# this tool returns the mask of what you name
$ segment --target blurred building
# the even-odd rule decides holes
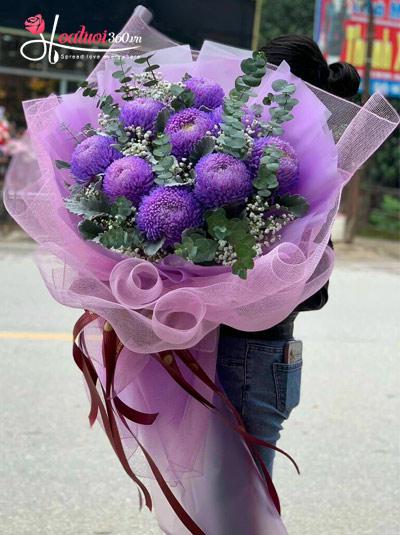
[[[18,138],[26,127],[21,103],[26,100],[43,97],[53,93],[62,94],[74,91],[93,69],[102,54],[94,54],[92,59],[88,58],[63,59],[52,65],[46,58],[39,61],[29,61],[20,54],[21,45],[31,39],[39,38],[39,35],[33,35],[26,30],[24,24],[28,18],[40,14],[45,22],[44,37],[49,41],[55,15],[60,15],[56,34],[78,32],[83,24],[89,33],[108,31],[117,34],[123,27],[136,7],[142,4],[154,13],[152,25],[176,41],[200,47],[205,38],[226,43],[245,48],[251,48],[253,27],[256,5],[261,5],[259,0],[168,0],[139,0],[135,2],[100,0],[81,0],[77,2],[62,2],[58,0],[45,0],[40,2],[29,0],[12,4],[8,2],[0,3],[0,109],[12,138]],[[0,194],[10,155],[0,142]],[[40,45],[32,44],[28,54],[34,58],[40,55]],[[5,221],[8,216],[0,199],[0,222]],[[102,45],[92,45],[97,48]]]
[[[44,96],[53,92],[64,93],[73,91],[92,69],[98,59],[64,60],[52,65],[46,60],[31,63],[20,55],[20,46],[32,36],[24,29],[24,21],[29,17],[40,13],[46,21],[45,36],[49,39],[55,14],[60,14],[57,33],[68,32],[77,32],[83,24],[90,33],[102,32],[106,30],[118,33],[139,3],[144,5],[154,13],[152,25],[175,40],[199,47],[204,39],[210,39],[250,49],[251,43],[256,0],[192,0],[184,2],[180,0],[157,0],[130,2],[116,0],[111,5],[109,1],[99,0],[95,3],[91,0],[67,3],[51,0],[40,2],[26,0],[11,7],[9,3],[1,3],[0,8],[0,71],[0,106],[4,106],[9,121],[20,128],[24,123],[21,102],[25,100]]]

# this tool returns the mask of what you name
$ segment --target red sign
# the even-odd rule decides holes
[[[368,16],[365,0],[317,0],[315,24],[315,38],[319,43],[329,62],[340,60],[352,63],[363,77],[366,57]],[[379,91],[385,94],[400,97],[400,0],[373,0],[375,27],[372,61],[371,84],[372,91]]]

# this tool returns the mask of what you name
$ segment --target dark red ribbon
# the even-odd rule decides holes
[[[104,389],[100,381],[98,381],[103,395],[103,400],[96,388],[98,375],[89,357],[85,355],[76,342],[77,338],[84,347],[84,328],[99,317],[86,311],[74,327],[74,333],[73,355],[76,363],[82,372],[89,390],[91,405],[89,419],[91,424],[99,413],[101,418],[106,434],[121,464],[128,475],[138,486],[144,495],[146,506],[152,511],[152,502],[150,494],[147,488],[133,472],[124,451],[118,426],[115,420],[113,402],[119,417],[141,449],[147,460],[155,478],[168,502],[187,529],[194,535],[206,535],[185,510],[174,495],[150,454],[143,446],[127,424],[125,418],[137,423],[145,425],[152,425],[158,414],[148,414],[137,411],[126,405],[117,397],[111,398],[112,388],[117,358],[123,346],[118,347],[117,337],[112,336],[107,322],[102,332],[107,334],[103,338],[103,362],[106,367],[106,389]]]
[[[114,376],[118,357],[123,347],[111,325],[92,312],[85,311],[74,327],[73,333],[74,339],[73,352],[74,360],[84,375],[89,391],[91,402],[89,417],[92,426],[99,413],[109,440],[127,475],[138,485],[140,502],[142,503],[141,490],[144,496],[146,505],[151,511],[152,505],[150,493],[131,469],[123,448],[120,433],[115,418],[114,411],[136,441],[146,458],[155,478],[167,500],[181,521],[193,535],[206,535],[183,508],[169,487],[151,456],[131,430],[126,420],[143,425],[152,425],[158,415],[140,412],[125,404],[113,391]],[[188,349],[170,351],[165,351],[150,355],[160,363],[173,380],[191,396],[206,407],[219,413],[224,420],[241,436],[260,466],[269,494],[279,513],[280,509],[279,497],[265,464],[255,446],[268,447],[283,454],[290,459],[299,473],[298,466],[291,456],[276,446],[247,433],[241,417],[226,395],[208,375],[194,358]],[[104,368],[106,373],[105,390],[98,378],[97,371],[87,353],[83,329],[96,320],[104,321],[102,347]],[[184,377],[177,363],[177,358],[191,370],[193,374],[215,394],[221,398],[235,419],[236,424],[226,417],[207,399],[194,388]],[[97,380],[103,393],[104,403],[96,387]]]

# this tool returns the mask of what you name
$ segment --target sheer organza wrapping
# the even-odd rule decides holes
[[[300,163],[300,179],[296,190],[310,201],[310,213],[286,227],[279,244],[259,259],[245,281],[231,274],[227,268],[194,266],[177,257],[169,257],[158,265],[121,256],[93,243],[83,241],[77,231],[77,219],[65,210],[63,200],[67,193],[65,183],[73,180],[65,170],[57,170],[55,159],[68,161],[75,144],[67,129],[75,133],[88,123],[96,125],[98,111],[93,99],[84,98],[80,92],[25,102],[24,109],[36,162],[20,168],[17,160],[12,165],[6,181],[5,199],[8,210],[23,228],[38,242],[37,261],[46,285],[55,299],[65,305],[92,311],[111,324],[124,346],[119,358],[115,374],[115,392],[127,405],[143,411],[159,413],[153,426],[130,425],[130,432],[121,424],[124,447],[136,471],[144,476],[152,476],[140,452],[136,438],[149,450],[177,497],[208,535],[225,535],[240,526],[238,533],[265,534],[286,533],[246,446],[224,422],[222,417],[202,406],[179,387],[149,355],[166,350],[189,348],[210,377],[215,378],[215,368],[218,326],[223,323],[248,332],[266,329],[283,320],[296,306],[323,286],[329,278],[333,264],[333,253],[327,245],[343,186],[389,135],[400,121],[397,114],[381,95],[374,94],[363,108],[308,85],[291,74],[285,62],[277,68],[271,66],[257,93],[259,102],[270,91],[273,80],[283,78],[296,84],[296,98],[301,102],[294,110],[294,119],[286,125],[284,137],[295,147]],[[177,45],[151,28],[138,16],[133,16],[123,30],[142,37],[142,52],[155,51],[153,61],[161,65],[161,71],[166,79],[177,82],[185,73],[215,79],[227,93],[240,73],[240,62],[251,53],[206,41],[195,59],[190,47]],[[103,382],[105,378],[101,351],[104,320],[98,320],[85,328],[86,350]],[[115,69],[110,50],[89,77],[106,93],[111,93],[118,102],[117,80],[111,76]],[[154,482],[153,495],[160,524],[165,533],[178,534],[187,532],[164,502],[164,498]],[[212,396],[193,374],[186,370],[185,379],[211,401]],[[140,71],[141,67],[127,58],[133,69]],[[229,419],[225,407],[220,410]]]

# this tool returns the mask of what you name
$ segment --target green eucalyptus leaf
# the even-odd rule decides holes
[[[115,216],[119,216],[121,218],[126,219],[132,212],[132,203],[126,197],[120,196],[114,202],[111,206],[111,215]]]
[[[278,127],[273,127],[272,129],[272,133],[274,136],[278,136],[282,135],[284,131],[281,127],[277,126]]]
[[[190,155],[190,161],[196,162],[200,160],[204,156],[210,153],[214,150],[215,144],[215,139],[209,136],[206,136],[200,140],[195,146],[193,150]]]
[[[70,168],[70,164],[69,163],[62,160],[55,160],[56,167],[59,169],[68,169]]]
[[[288,94],[292,94],[295,93],[296,89],[296,88],[295,84],[288,84],[282,89],[282,93]]]
[[[99,238],[100,243],[107,248],[112,249],[118,249],[124,246],[125,239],[125,231],[121,228],[114,228],[104,232]]]
[[[252,59],[251,58],[247,58],[241,62],[241,69],[243,73],[247,74],[251,74],[253,73],[257,70],[257,66],[256,62]]]
[[[82,237],[86,240],[91,240],[97,237],[99,234],[103,232],[103,228],[96,222],[91,220],[82,220],[78,225],[78,229]]]
[[[277,80],[275,80],[272,84],[272,89],[275,91],[282,91],[288,84],[287,80],[279,79]]]
[[[309,205],[306,199],[302,196],[297,194],[291,195],[287,194],[279,198],[279,203],[283,205],[289,209],[296,217],[302,217],[307,214],[309,209]]]
[[[158,81],[156,80],[150,80],[146,82],[143,85],[146,87],[153,87],[153,86],[158,84]]]
[[[164,236],[162,239],[155,241],[147,241],[143,242],[142,246],[144,251],[146,255],[151,256],[153,256],[161,249],[165,242],[166,238]]]
[[[149,66],[144,69],[144,72],[149,73],[147,72],[152,72],[160,68],[160,65],[158,65],[154,64]]]
[[[154,54],[152,54],[150,55],[145,57],[141,57],[134,60],[136,64],[143,64],[147,62],[152,58]]]
[[[164,131],[167,122],[172,112],[169,108],[165,108],[158,113],[155,125],[156,127],[156,131],[160,133]]]
[[[83,216],[88,219],[102,215],[110,214],[110,205],[108,201],[103,194],[96,198],[87,198],[83,195],[79,193],[77,194],[65,199],[64,202],[67,209],[70,213],[77,215]]]

